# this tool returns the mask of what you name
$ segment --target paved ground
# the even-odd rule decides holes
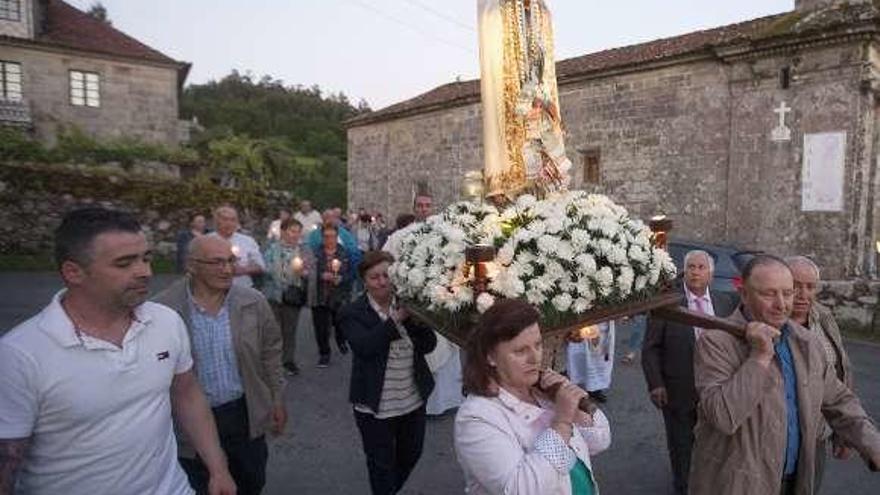
[[[267,494],[369,494],[366,469],[359,438],[347,401],[349,360],[335,355],[330,369],[315,369],[317,355],[310,329],[305,331],[300,333],[302,374],[292,379],[288,385],[288,402],[291,419],[287,434],[271,443],[271,448]],[[661,418],[646,398],[643,379],[639,367],[617,365],[609,402],[604,408],[612,423],[613,442],[610,450],[595,457],[595,467],[604,494],[615,495],[642,494],[665,494],[669,481]],[[463,493],[462,476],[452,449],[452,416],[429,420],[424,455],[403,492],[407,495]],[[0,334],[33,313],[47,302],[59,285],[53,274],[0,274]],[[850,342],[847,346],[855,365],[858,390],[870,415],[880,419],[880,347]],[[880,492],[880,474],[871,475],[859,461],[830,461],[823,494],[874,495]],[[157,288],[168,283],[169,277],[158,277],[155,284]]]

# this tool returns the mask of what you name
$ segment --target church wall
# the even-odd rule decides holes
[[[712,243],[727,243],[786,255],[799,254],[814,256],[824,269],[824,278],[844,278],[874,273],[874,214],[877,157],[873,147],[875,115],[872,96],[862,89],[864,51],[856,41],[846,45],[726,62],[708,60],[567,84],[560,88],[561,106],[566,127],[568,153],[574,164],[573,187],[606,193],[643,219],[662,212],[676,220],[675,236]],[[482,166],[482,141],[479,104],[475,104],[349,129],[349,196],[352,207],[376,207],[392,217],[409,209],[413,183],[427,179],[435,193],[435,203],[441,207],[456,199],[462,173]],[[801,212],[803,133],[847,131],[844,208],[843,212]],[[772,142],[770,134],[779,121],[774,111],[784,101],[792,110],[785,119],[792,132],[791,142]],[[583,152],[600,154],[600,185],[584,184]],[[791,67],[790,89],[780,87],[780,70]]]
[[[482,169],[482,118],[478,104],[467,105],[408,118],[348,129],[348,188],[349,208],[376,208],[392,220],[399,214],[411,212],[413,192],[418,182],[426,182],[434,197],[435,204],[440,208],[459,199],[461,179],[466,171]]]
[[[729,119],[727,113],[728,99],[725,70],[718,63],[707,61],[594,80],[561,89],[562,109],[569,135],[567,142],[570,157],[575,164],[573,178],[575,187],[601,192],[627,207],[633,216],[644,218],[663,213],[675,219],[675,235],[710,242],[723,241]],[[600,185],[585,184],[582,152],[600,153]]]
[[[864,275],[871,268],[863,252],[874,230],[866,225],[866,195],[870,187],[866,167],[873,162],[871,147],[873,124],[864,118],[874,114],[868,96],[861,91],[861,48],[856,44],[733,63],[731,70],[731,117],[730,176],[727,217],[728,237],[745,247],[760,249],[784,255],[802,254],[814,257],[824,269],[823,277],[834,278]],[[805,133],[847,132],[843,212],[805,212],[801,210],[803,147]],[[778,125],[779,116],[772,111],[784,101],[792,110],[785,120],[792,133],[790,142],[771,141],[771,130]],[[786,65],[792,68],[792,79],[790,89],[780,88],[779,70]]]

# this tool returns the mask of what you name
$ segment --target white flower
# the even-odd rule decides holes
[[[425,281],[426,277],[425,273],[421,269],[415,268],[411,270],[410,269],[407,279],[409,286],[419,287],[423,285]]]
[[[476,304],[477,311],[481,314],[490,308],[495,302],[495,298],[491,294],[484,292],[477,297]]]
[[[594,279],[601,288],[610,288],[613,283],[613,272],[609,267],[605,266],[598,270],[595,274]]]
[[[563,293],[556,296],[552,299],[552,303],[557,310],[561,312],[565,312],[569,310],[573,300],[571,296],[567,293]]]
[[[516,203],[516,207],[522,209],[526,209],[532,207],[537,201],[534,196],[529,194],[525,194],[518,197]]]

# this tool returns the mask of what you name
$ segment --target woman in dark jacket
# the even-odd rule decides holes
[[[398,307],[388,275],[388,268],[393,259],[390,254],[380,251],[370,251],[365,256],[357,269],[367,289],[365,294],[343,309],[340,318],[340,325],[351,347],[353,355],[350,396],[357,425],[361,433],[373,495],[391,495],[400,490],[421,455],[425,430],[425,403],[434,386],[433,378],[424,357],[434,349],[437,338],[432,330],[410,318],[405,308]]]
[[[352,284],[354,279],[353,270],[349,262],[349,255],[338,239],[338,228],[330,222],[322,226],[322,242],[319,248],[315,253],[317,279],[315,303],[312,310],[316,341],[318,345],[320,354],[318,367],[327,367],[330,362],[330,346],[329,342],[331,327],[335,327],[335,337],[340,353],[345,354],[348,350],[344,335],[338,324],[338,311],[342,306],[350,301]]]

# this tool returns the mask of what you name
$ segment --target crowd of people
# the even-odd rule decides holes
[[[389,273],[402,233],[433,214],[432,196],[418,193],[411,213],[399,216],[393,229],[379,215],[362,210],[346,216],[337,207],[318,212],[305,200],[295,214],[283,209],[260,241],[242,230],[236,208],[221,204],[212,213],[212,231],[204,215],[195,215],[178,238],[178,266],[183,276],[148,302],[152,252],[139,223],[128,213],[94,207],[69,212],[55,233],[55,258],[64,287],[41,312],[0,337],[0,494],[260,494],[264,489],[269,452],[266,436],[283,434],[287,423],[286,381],[306,366],[331,367],[332,341],[339,356],[351,354],[350,403],[363,448],[372,493],[385,495],[400,492],[421,456],[428,416],[456,410],[454,445],[469,494],[597,494],[600,486],[590,458],[611,447],[611,424],[600,408],[611,385],[616,327],[632,331],[622,362],[632,363],[640,350],[649,400],[663,413],[674,494],[811,495],[820,491],[827,456],[845,458],[856,452],[874,469],[880,468],[880,435],[854,393],[852,368],[832,313],[815,300],[821,271],[810,258],[758,255],[744,267],[739,295],[713,290],[713,256],[701,250],[686,254],[679,288],[681,305],[695,312],[728,317],[747,328],[745,338],[641,315],[572,333],[560,354],[566,358],[562,367],[545,362],[539,310],[520,300],[499,300],[483,314],[464,350],[415,318],[397,301]],[[310,359],[297,353],[298,328],[310,317],[319,354]]]

